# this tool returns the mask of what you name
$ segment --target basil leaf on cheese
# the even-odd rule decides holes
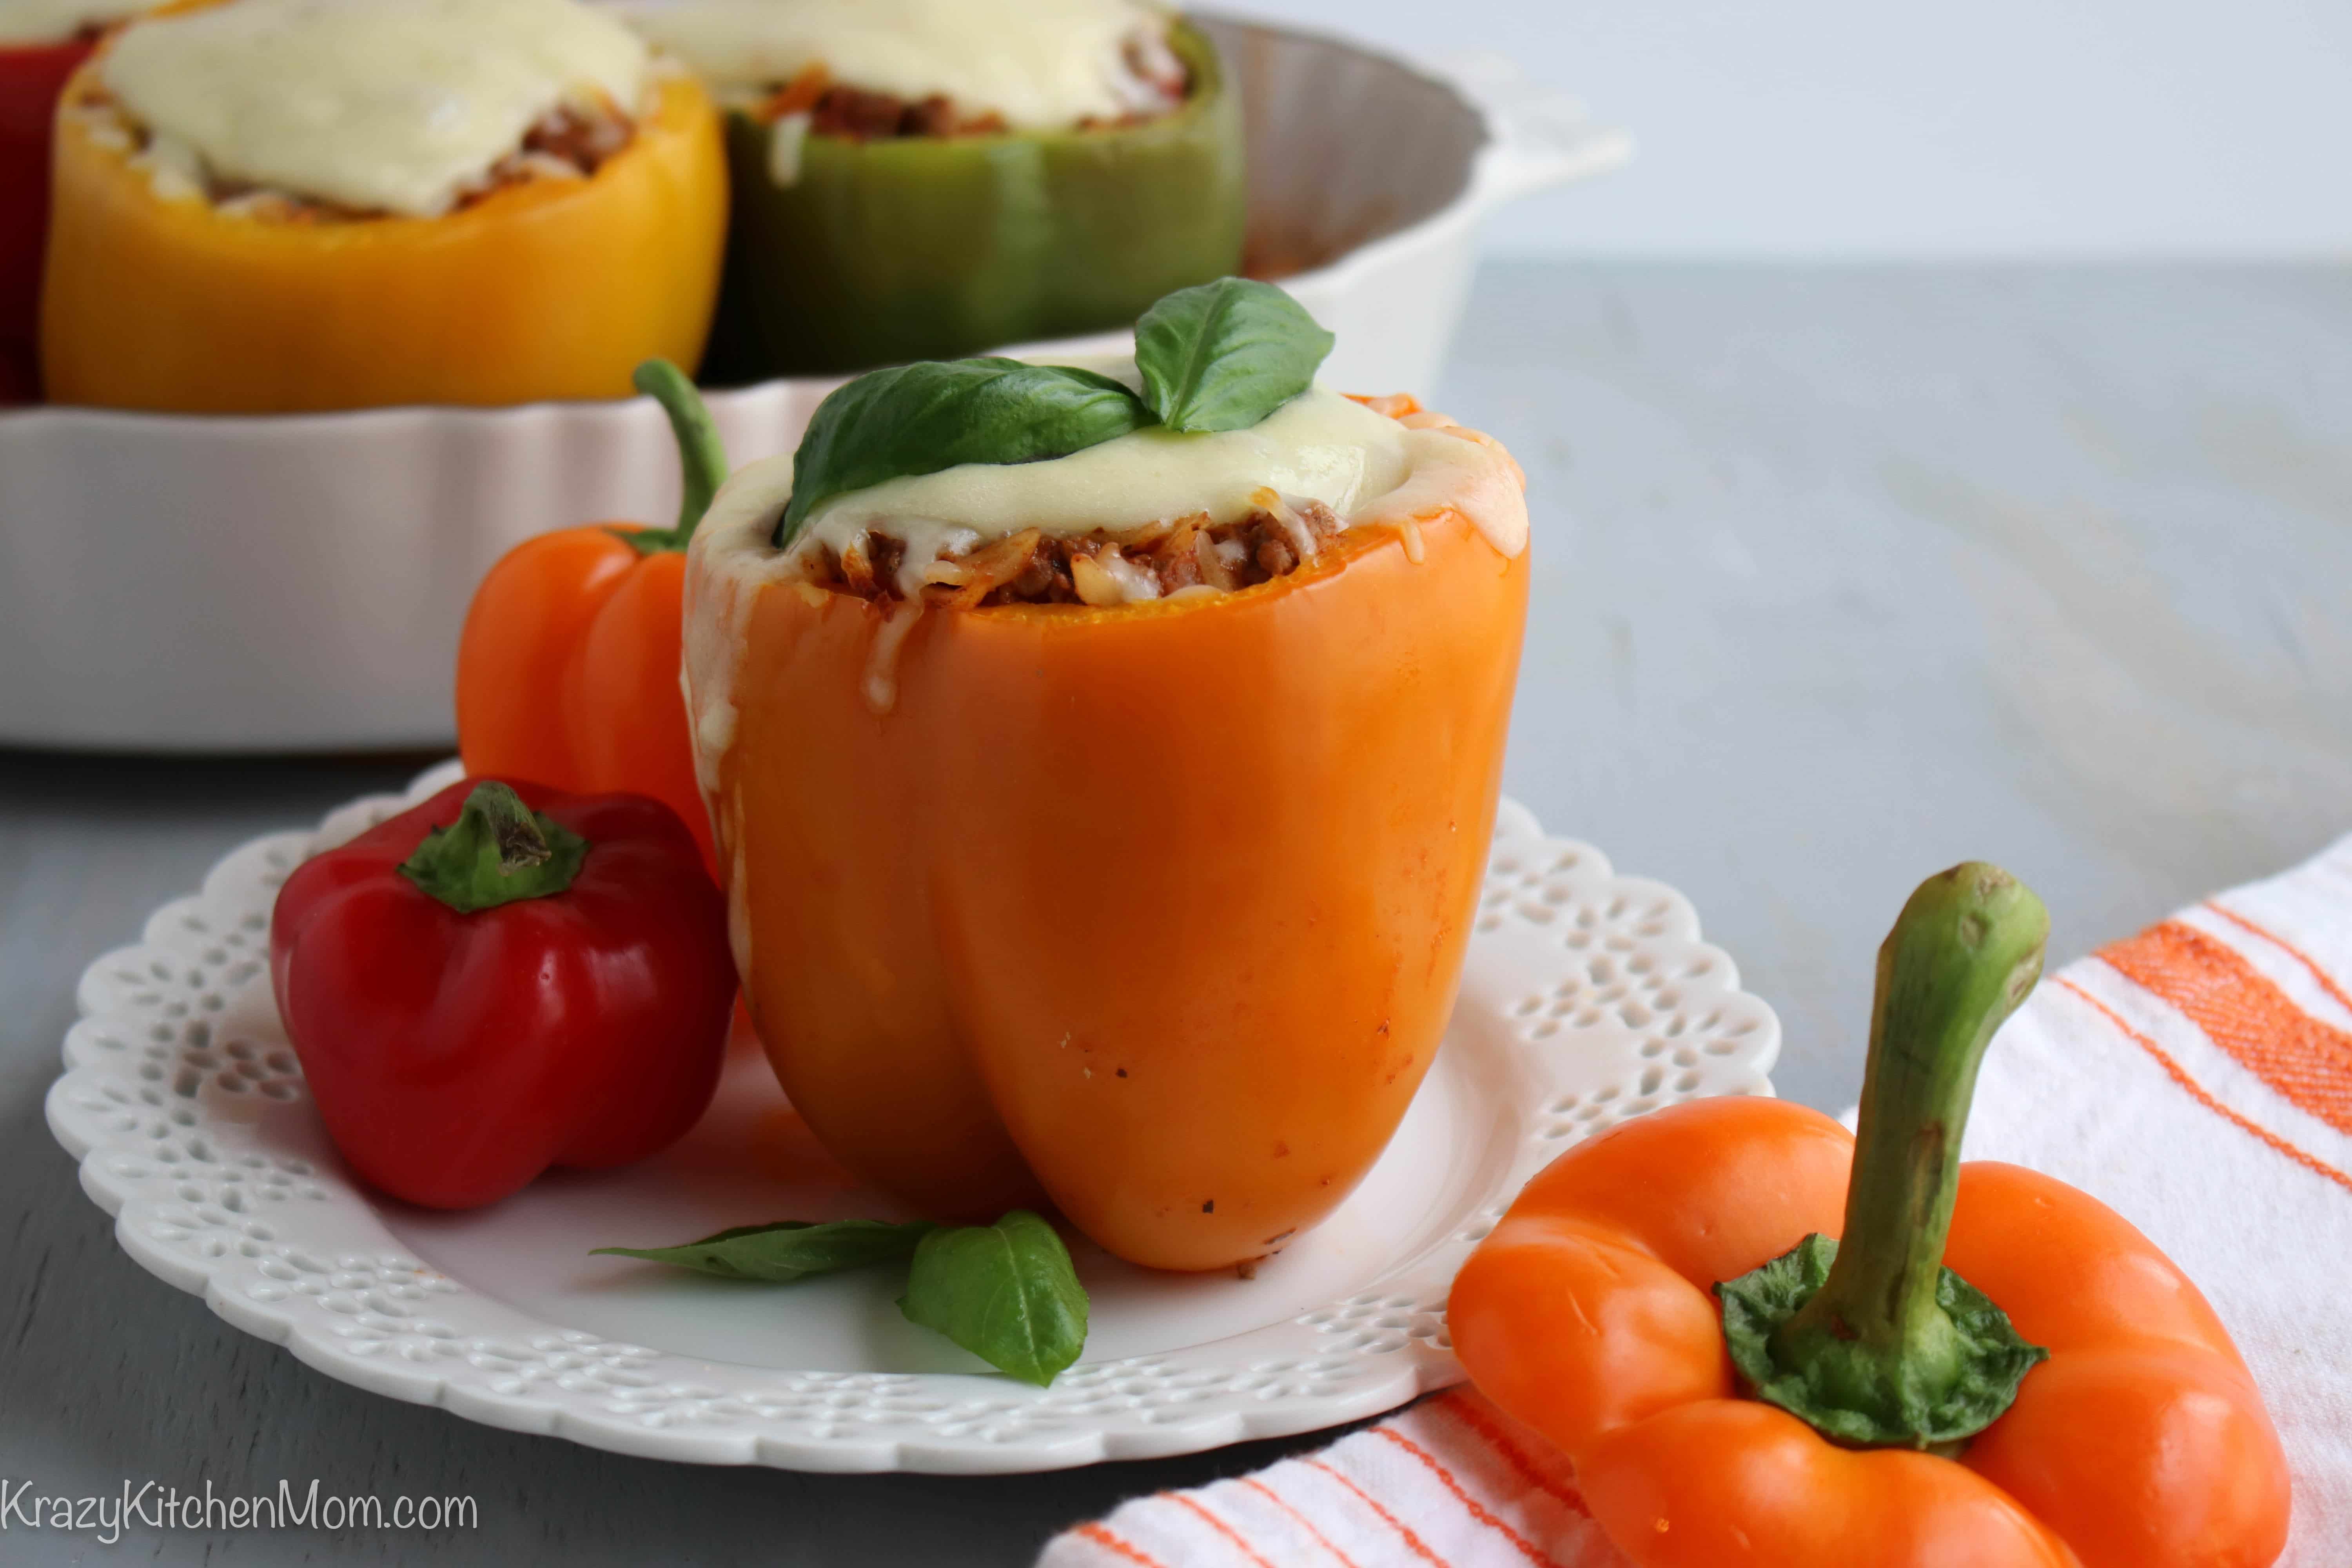
[[[922,475],[969,463],[1018,464],[1063,457],[1148,426],[1153,417],[1131,390],[1106,375],[1076,368],[1034,365],[1000,357],[922,363],[869,373],[835,390],[820,404],[794,456],[793,489],[773,537],[777,548],[789,547],[814,510],[831,498],[898,478]]]
[[[1153,306],[1136,324],[1136,363],[1144,384],[1144,398],[1165,427],[1179,432],[1219,432],[1250,427],[1307,388],[1336,341],[1291,296],[1267,283],[1231,277],[1168,295]]]
[[[1136,364],[1146,391],[1141,397],[1109,376],[1073,367],[1028,364],[999,356],[919,363],[869,373],[835,390],[819,405],[793,458],[793,489],[772,536],[775,548],[790,548],[816,510],[835,496],[967,464],[1011,465],[1058,458],[1156,424],[1178,433],[1208,433],[1249,428],[1308,388],[1335,341],[1291,298],[1268,283],[1229,278],[1163,297],[1137,324]]]

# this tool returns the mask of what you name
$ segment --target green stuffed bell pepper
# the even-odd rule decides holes
[[[1212,43],[1192,26],[1135,0],[870,0],[852,7],[833,0],[690,0],[635,12],[640,27],[707,77],[728,108],[732,212],[722,300],[703,379],[722,384],[961,355],[1008,343],[1124,326],[1165,293],[1239,270],[1245,198],[1241,105]]]

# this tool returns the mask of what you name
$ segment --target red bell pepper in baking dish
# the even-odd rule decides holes
[[[36,352],[38,294],[47,226],[52,129],[58,100],[66,80],[95,47],[91,38],[79,36],[52,43],[0,45],[0,404],[32,400],[37,391]]]
[[[278,896],[271,924],[271,975],[283,1022],[330,1135],[360,1175],[388,1194],[431,1208],[486,1205],[516,1191],[551,1166],[604,1168],[644,1159],[676,1140],[701,1115],[716,1087],[736,987],[723,902],[692,836],[667,805],[639,795],[571,796],[531,784],[468,779],[296,868]]]

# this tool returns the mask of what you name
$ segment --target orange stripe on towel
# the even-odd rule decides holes
[[[1152,1557],[1101,1524],[1089,1522],[1077,1528],[1076,1534],[1142,1568],[1162,1568]]]
[[[2352,1175],[2321,1161],[2231,1109],[2198,1084],[2188,1072],[2151,1037],[2131,1026],[2116,1012],[2079,984],[2061,975],[2051,983],[2075,994],[2103,1016],[2110,1024],[2150,1055],[2185,1091],[2204,1107],[2295,1163],[2352,1192]]]
[[[1243,1477],[1240,1483],[1255,1490],[1298,1524],[1307,1534],[1345,1568],[1358,1568],[1357,1564],[1334,1544],[1306,1515],[1255,1477]]]
[[[1346,1475],[1318,1458],[1308,1457],[1299,1462],[1328,1475],[1360,1500],[1385,1523],[1391,1528],[1412,1552],[1436,1568],[1450,1568],[1444,1559],[1429,1548],[1420,1536],[1388,1509]]]
[[[1519,1447],[1499,1423],[1483,1412],[1459,1391],[1448,1394],[1433,1402],[1433,1406],[1444,1409],[1507,1462],[1524,1482],[1553,1498],[1580,1515],[1590,1517],[1588,1506],[1577,1491],[1543,1475],[1533,1458]]]
[[[2223,1050],[2289,1101],[2347,1136],[2352,1136],[2352,1035],[2313,1018],[2234,949],[2215,936],[2178,922],[2168,921],[2101,951],[2099,957],[2136,984],[2176,1007]]]
[[[2352,996],[2311,958],[2284,938],[2214,900],[2208,900],[2204,906],[2207,910],[2285,952],[2302,965],[2322,990],[2348,1013],[2352,1013]]]
[[[1187,1509],[1233,1544],[1256,1568],[1275,1568],[1273,1564],[1255,1549],[1234,1528],[1192,1497],[1178,1492],[1164,1492],[1160,1496]]]
[[[1540,1568],[1559,1568],[1550,1557],[1472,1497],[1453,1474],[1435,1457],[1389,1425],[1373,1428],[1374,1434],[1400,1446],[1422,1462],[1437,1479],[1447,1491],[1479,1522],[1502,1533],[1520,1553]]]

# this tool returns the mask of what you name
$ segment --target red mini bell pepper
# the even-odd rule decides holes
[[[480,1206],[508,1195],[552,1165],[601,1168],[638,1161],[674,1142],[701,1115],[716,1087],[736,985],[722,901],[692,837],[668,807],[638,795],[570,796],[537,784],[467,780],[295,869],[279,893],[271,925],[271,973],[281,1016],[329,1133],[360,1175],[390,1194],[436,1209]]]
[[[37,392],[36,351],[38,296],[47,232],[53,122],[62,85],[94,47],[91,37],[77,36],[51,43],[0,45],[0,404],[32,400]]]

